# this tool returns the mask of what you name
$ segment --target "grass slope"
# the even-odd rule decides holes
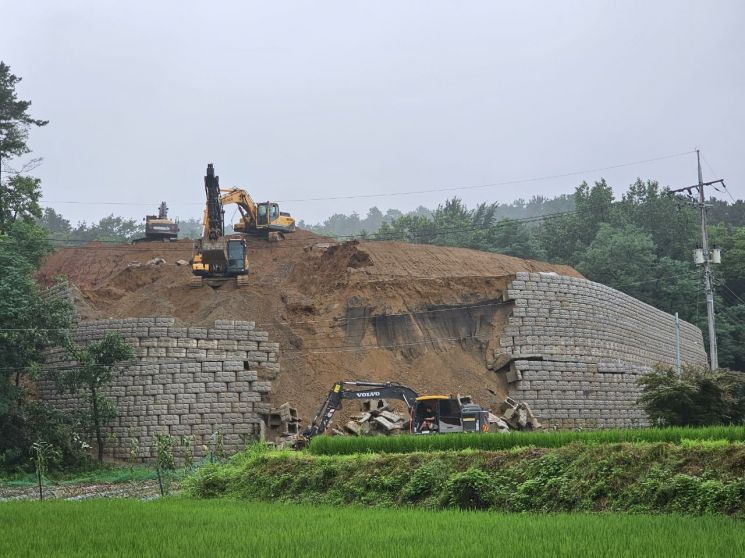
[[[364,509],[219,501],[209,502],[178,499],[152,502],[124,501],[0,503],[0,556],[120,556],[124,557],[203,556],[320,557],[339,556],[406,557],[518,555],[522,558],[545,556],[692,557],[745,555],[745,530],[741,521],[718,517],[691,518],[675,516],[588,515],[510,515],[480,512]]]
[[[424,451],[439,451],[469,449],[493,451],[529,446],[545,448],[555,448],[577,442],[593,444],[633,442],[661,442],[680,443],[686,440],[720,440],[745,442],[745,426],[708,426],[701,427],[646,428],[632,429],[615,429],[584,431],[548,431],[526,432],[515,431],[508,434],[488,434],[468,433],[433,435],[420,435],[341,437],[318,436],[313,439],[310,446],[311,453],[322,455],[346,455],[369,452],[376,453],[402,453]]]
[[[701,442],[695,445],[655,444],[576,444],[554,449],[527,448],[497,452],[469,451],[396,454],[361,454],[353,456],[317,456],[255,449],[236,456],[228,464],[205,466],[184,482],[188,493],[198,497],[231,497],[257,500],[325,504],[358,504],[370,506],[417,506],[431,508],[471,508],[518,512],[615,511],[745,515],[745,445],[714,442]]]

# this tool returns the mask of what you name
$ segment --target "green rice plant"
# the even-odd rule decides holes
[[[646,556],[669,557],[745,556],[745,530],[741,521],[717,516],[688,517],[676,515],[586,514],[510,514],[478,511],[403,509],[370,509],[219,500],[209,501],[180,498],[146,502],[122,500],[92,500],[80,502],[50,501],[44,503],[12,502],[0,504],[0,556],[63,556],[172,557],[195,556],[327,557],[331,556],[383,558],[449,556],[494,556],[512,552],[523,558],[546,557],[611,556],[621,558]]]
[[[161,496],[164,496],[169,490],[170,473],[175,470],[175,461],[173,453],[173,438],[167,434],[158,434],[156,437],[156,466]]]
[[[139,453],[140,443],[139,438],[136,434],[136,430],[134,428],[130,427],[127,432],[128,432],[128,460],[130,472],[133,472],[135,463],[136,463]]]
[[[40,440],[32,444],[33,460],[36,474],[38,482],[39,500],[43,500],[43,481],[48,468],[49,462],[59,457],[59,453],[57,449],[49,443]]]
[[[311,453],[319,455],[338,455],[362,453],[403,453],[427,451],[446,451],[472,449],[490,451],[505,450],[517,447],[531,447],[552,448],[564,446],[572,443],[595,444],[622,443],[656,443],[663,442],[679,444],[684,440],[717,440],[729,442],[745,442],[745,425],[733,426],[680,427],[660,428],[614,429],[584,431],[546,431],[498,433],[467,433],[387,436],[367,437],[318,436],[312,439],[309,449]]]
[[[184,451],[184,475],[191,471],[193,465],[194,457],[194,449],[195,437],[192,435],[188,435],[186,436],[181,436],[180,444]]]

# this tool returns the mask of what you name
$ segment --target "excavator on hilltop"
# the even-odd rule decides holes
[[[236,235],[224,236],[224,212],[220,194],[219,177],[215,175],[213,164],[208,164],[204,180],[205,184],[206,204],[203,221],[203,229],[202,238],[194,242],[194,252],[191,262],[193,276],[190,285],[194,287],[200,287],[205,283],[213,287],[217,287],[234,278],[238,287],[248,284],[249,261],[247,255],[247,247],[245,235]]]
[[[255,203],[251,197],[245,190],[237,188],[221,189],[220,201],[223,206],[234,203],[238,206],[242,219],[234,225],[234,231],[241,233],[266,236],[269,241],[278,241],[284,239],[284,233],[294,232],[296,228],[295,220],[289,213],[281,212],[277,203],[269,202]]]
[[[157,242],[155,241],[167,242],[178,239],[179,225],[168,218],[168,207],[164,200],[160,205],[158,211],[158,215],[147,215],[145,219],[145,237],[133,240],[133,244],[145,242]]]

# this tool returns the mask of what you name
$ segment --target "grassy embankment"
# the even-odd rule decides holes
[[[471,449],[478,450],[495,451],[528,446],[544,448],[556,448],[576,442],[591,444],[654,442],[666,442],[678,444],[688,440],[692,441],[705,440],[724,440],[732,442],[745,442],[745,426],[709,426],[701,427],[615,429],[584,431],[561,431],[511,432],[507,434],[483,434],[475,433],[432,435],[366,436],[356,437],[352,436],[338,437],[318,436],[313,439],[310,448],[311,453],[322,455],[348,455],[360,453],[398,453]]]
[[[570,512],[613,511],[622,512],[745,515],[745,445],[721,440],[682,443],[571,444],[560,448],[522,448],[493,452],[472,450],[391,454],[368,454],[323,456],[263,450],[259,447],[236,456],[228,463],[203,467],[184,483],[188,494],[198,497],[229,497],[256,500],[339,505],[356,504],[371,506],[416,506],[426,508],[472,508],[514,512]]]
[[[225,501],[206,502],[178,499],[151,502],[98,500],[82,502],[0,503],[0,556],[180,556],[373,556],[377,558],[442,555],[455,556],[488,556],[517,553],[521,558],[544,556],[691,557],[745,555],[745,531],[740,521],[719,517],[644,516],[595,514],[512,515],[478,512],[340,508]]]

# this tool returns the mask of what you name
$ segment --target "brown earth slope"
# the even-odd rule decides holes
[[[359,242],[319,247],[318,243],[330,242],[307,231],[298,231],[279,244],[249,238],[252,283],[239,290],[231,283],[216,289],[206,286],[199,289],[189,288],[190,267],[174,265],[176,260],[191,258],[191,241],[134,245],[94,243],[81,247],[60,249],[50,257],[39,273],[42,281],[51,281],[55,275],[64,275],[81,290],[80,313],[86,319],[161,316],[172,316],[184,324],[209,324],[216,319],[237,319],[253,321],[281,345],[281,373],[273,385],[273,402],[291,401],[305,418],[311,416],[334,380],[365,379],[402,382],[422,392],[469,393],[486,406],[494,400],[488,389],[504,394],[500,379],[485,367],[485,352],[495,341],[512,306],[501,299],[510,276],[519,271],[544,271],[579,276],[572,268],[466,249],[388,242]],[[167,260],[164,266],[145,266],[145,262],[159,256]]]

